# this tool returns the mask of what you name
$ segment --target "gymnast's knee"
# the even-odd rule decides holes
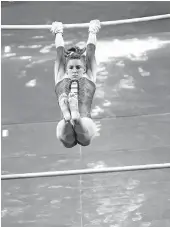
[[[75,136],[71,133],[66,135],[65,134],[57,133],[57,139],[62,143],[64,147],[69,148],[70,148],[74,147],[77,143]]]
[[[58,124],[56,130],[56,136],[59,141],[65,146],[63,147],[70,148],[74,147],[77,143],[74,132],[72,128],[71,124],[66,125],[65,121],[63,120],[61,120]]]
[[[63,140],[61,138],[58,140],[60,140],[65,148],[71,148],[77,145],[77,141],[76,140],[72,142],[70,142]]]
[[[90,138],[89,140],[80,140],[82,141],[77,140],[77,143],[82,146],[89,146],[91,142]]]

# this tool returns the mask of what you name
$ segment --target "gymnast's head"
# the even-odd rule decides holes
[[[66,51],[65,50],[66,64],[66,73],[69,77],[73,78],[77,78],[82,77],[85,72],[86,74],[86,64],[85,55],[83,55],[86,49],[87,48],[80,49],[80,48],[76,46],[71,48]]]

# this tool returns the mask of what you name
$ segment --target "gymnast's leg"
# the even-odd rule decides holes
[[[57,138],[61,141],[66,148],[70,148],[74,147],[77,143],[76,141],[75,134],[73,127],[73,126],[70,121],[71,119],[69,107],[68,99],[66,94],[61,94],[59,98],[59,105],[62,112],[63,117],[64,119],[59,122],[57,126],[56,133]]]
[[[73,126],[70,122],[71,121],[65,121],[63,118],[58,124],[56,130],[56,135],[57,137],[62,143],[66,148],[70,148],[74,147],[77,143],[75,136],[75,135],[74,131]]]
[[[79,113],[78,106],[78,100],[76,96],[76,95],[70,93],[69,95],[69,99],[68,100],[71,114],[72,118],[72,122],[73,126],[76,136],[77,141],[80,145],[84,146],[88,146],[96,134],[96,126],[92,119],[88,117],[81,117]]]
[[[96,128],[96,126],[92,119],[87,117],[80,117],[78,120],[74,121],[74,130],[76,134],[77,141],[80,145],[85,146],[91,145],[90,144],[92,140],[95,136],[97,131]]]

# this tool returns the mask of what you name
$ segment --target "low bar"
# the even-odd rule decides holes
[[[160,15],[144,17],[139,18],[125,19],[113,21],[109,21],[101,22],[102,27],[103,26],[110,25],[116,25],[130,23],[135,23],[139,22],[150,21],[164,19],[168,19],[170,18],[170,14],[163,14],[165,15]],[[50,29],[51,27],[51,25],[1,25],[1,29]],[[64,24],[64,28],[84,28],[89,26],[89,23],[79,23],[75,24]]]
[[[66,176],[73,175],[88,174],[107,173],[118,172],[133,171],[146,170],[157,169],[161,169],[170,168],[170,163],[164,163],[160,164],[156,164],[138,165],[129,166],[119,167],[112,167],[96,169],[85,169],[75,170],[57,171],[43,172],[31,173],[17,174],[1,175],[1,180],[2,180],[23,179],[43,177],[47,177]]]

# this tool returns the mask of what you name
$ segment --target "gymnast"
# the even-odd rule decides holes
[[[67,50],[64,47],[63,30],[63,26],[62,22],[52,22],[51,32],[56,35],[55,36],[56,57],[54,66],[55,84],[55,90],[59,106],[62,114],[62,118],[59,122],[56,129],[56,136],[62,143],[66,148],[71,148],[78,144],[85,146],[89,145],[96,134],[96,126],[91,117],[91,107],[93,99],[94,94],[96,89],[96,80],[97,66],[95,57],[96,41],[97,41],[96,36],[101,26],[99,20],[91,20],[89,26],[89,33],[87,42],[86,47],[81,49],[77,46],[72,47]]]

